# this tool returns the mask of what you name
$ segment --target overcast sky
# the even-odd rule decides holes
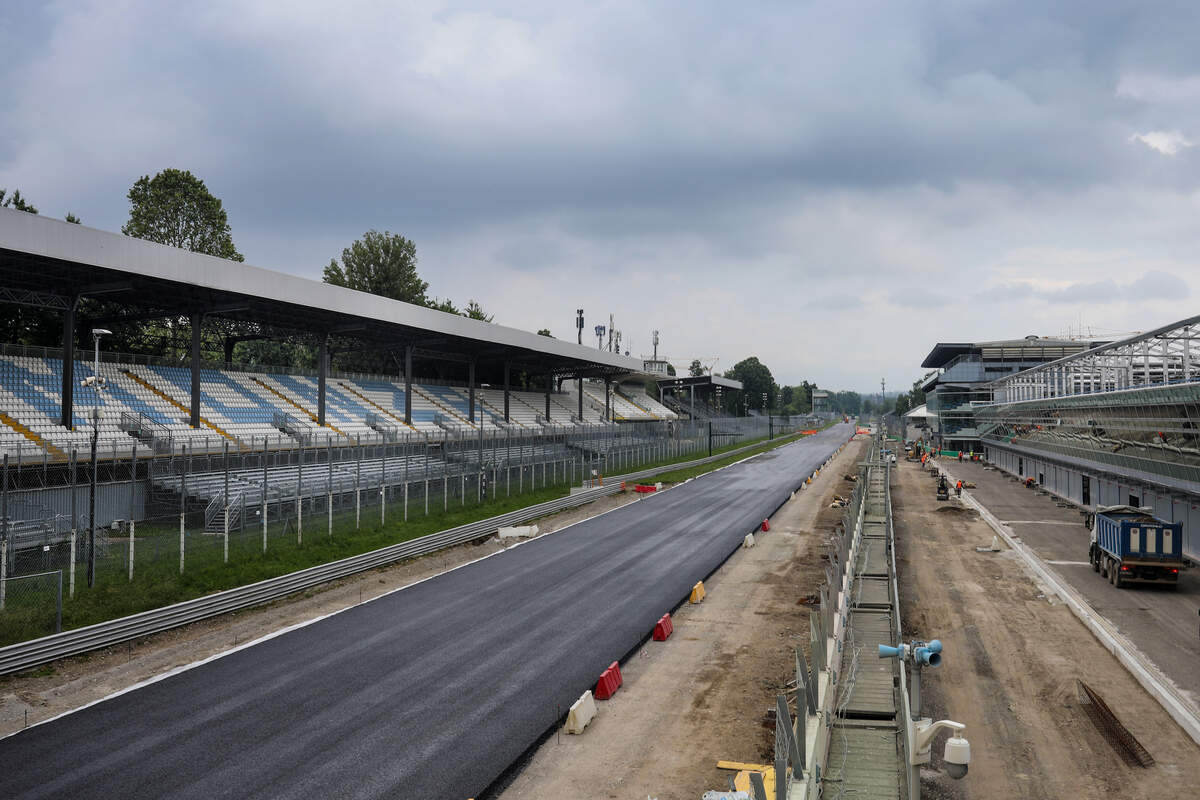
[[[128,216],[127,190],[136,178],[170,166],[194,171],[224,201],[237,245],[249,263],[316,278],[333,256],[369,228],[386,229],[414,238],[431,294],[481,302],[503,324],[572,338],[574,309],[586,308],[588,328],[613,314],[634,355],[650,354],[652,329],[661,330],[661,352],[676,361],[719,358],[718,371],[756,354],[783,384],[809,379],[829,388],[908,387],[934,342],[1061,334],[1081,326],[1101,335],[1147,329],[1197,313],[1200,246],[1200,2],[1173,3],[1033,2],[730,3],[726,2],[339,2],[210,2],[178,5],[154,0],[0,4],[0,187],[18,188],[48,216],[76,213],[88,225],[117,231]]]

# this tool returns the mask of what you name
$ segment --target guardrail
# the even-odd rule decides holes
[[[47,662],[109,646],[215,616],[271,601],[340,578],[492,535],[500,527],[509,526],[578,506],[619,491],[621,482],[642,479],[662,472],[698,466],[744,452],[757,444],[690,461],[651,468],[609,478],[611,484],[411,540],[255,583],[168,606],[0,648],[0,675],[27,669]]]

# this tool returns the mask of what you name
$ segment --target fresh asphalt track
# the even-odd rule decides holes
[[[471,798],[484,790],[558,719],[610,662],[623,656],[647,636],[657,619],[687,595],[693,583],[718,567],[757,523],[767,516],[853,432],[841,424],[811,437],[476,562],[0,740],[0,798]]]

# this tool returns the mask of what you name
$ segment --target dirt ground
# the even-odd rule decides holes
[[[546,740],[499,797],[503,800],[558,798],[598,798],[696,800],[708,789],[728,789],[731,773],[715,768],[719,759],[765,763],[774,753],[774,721],[766,716],[776,696],[794,676],[794,647],[807,642],[809,607],[805,601],[817,591],[824,574],[821,542],[841,519],[843,510],[828,508],[834,494],[848,495],[853,488],[842,476],[853,470],[864,443],[858,440],[845,449],[808,489],[800,492],[771,519],[771,531],[758,537],[755,548],[738,550],[705,584],[708,594],[702,605],[683,605],[673,614],[674,634],[665,642],[648,642],[622,669],[625,684],[613,699],[599,703],[599,714],[582,736],[556,733]]]
[[[922,776],[924,797],[994,800],[1014,798],[1195,798],[1200,784],[1200,749],[1065,606],[1050,601],[1012,551],[976,552],[991,542],[992,531],[973,510],[963,508],[956,499],[939,503],[934,498],[934,482],[915,465],[901,461],[892,490],[905,638],[940,638],[944,644],[943,665],[924,679],[923,715],[966,723],[973,756],[968,777],[957,782],[940,773],[942,738],[933,747],[933,762]],[[1126,765],[1091,723],[1076,699],[1076,678],[1090,684],[1158,762],[1148,769]]]
[[[62,660],[27,672],[0,677],[0,736],[84,705],[179,666],[186,665],[289,626],[349,607],[513,545],[517,540],[502,542],[495,536],[481,542],[465,544],[396,565],[357,575],[260,607],[222,616],[73,658]],[[540,536],[640,498],[631,492],[612,496],[529,523],[538,525]]]

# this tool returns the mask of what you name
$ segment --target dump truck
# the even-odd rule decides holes
[[[1173,523],[1154,517],[1151,509],[1131,506],[1114,506],[1099,508],[1094,519],[1089,556],[1093,569],[1119,588],[1135,583],[1167,585],[1177,589],[1180,570],[1185,566],[1182,556],[1182,523]]]

